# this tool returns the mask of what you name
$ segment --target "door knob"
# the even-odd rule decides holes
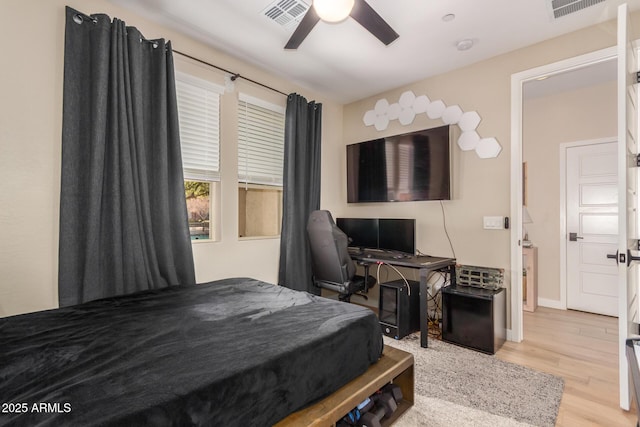
[[[640,256],[636,256],[632,255],[630,250],[628,249],[627,248],[627,253],[620,253],[617,250],[615,254],[608,254],[606,255],[608,259],[615,259],[617,264],[620,263],[627,264],[625,265],[630,266],[631,262],[634,261],[640,261]]]
[[[583,239],[583,237],[576,235],[578,234],[574,232],[570,232],[569,235],[569,241],[577,241],[579,239]]]
[[[630,265],[632,261],[640,261],[640,257],[632,255],[630,250],[628,248],[627,250],[627,266],[629,266]]]

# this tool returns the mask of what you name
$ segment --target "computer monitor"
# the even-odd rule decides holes
[[[336,218],[336,225],[349,237],[350,241],[349,246],[361,248],[369,248],[376,249],[378,246],[378,219],[370,218]]]
[[[381,249],[401,252],[415,256],[415,219],[381,219],[378,220],[378,248]]]

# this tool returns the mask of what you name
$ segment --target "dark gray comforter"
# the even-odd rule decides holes
[[[381,356],[382,337],[376,316],[369,310],[249,279],[227,279],[201,285],[176,287],[90,302],[76,306],[0,319],[0,425],[148,425],[171,426],[202,425],[225,426],[267,426],[333,391],[362,373]]]

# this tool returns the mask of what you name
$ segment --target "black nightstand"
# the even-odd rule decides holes
[[[442,289],[443,309],[443,323],[442,340],[491,354],[495,353],[506,340],[506,293],[504,288],[493,290],[472,287],[454,286],[449,286]]]

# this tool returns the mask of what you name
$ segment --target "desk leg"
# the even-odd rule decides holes
[[[428,335],[429,331],[428,316],[428,293],[427,280],[432,270],[428,268],[420,268],[420,282],[419,286],[420,292],[420,300],[419,304],[420,308],[420,343],[422,348],[428,348]],[[446,268],[449,275],[450,285],[456,285],[456,276],[455,263]]]
[[[428,303],[427,280],[429,275],[430,269],[426,268],[420,268],[420,282],[419,286],[420,292],[420,299],[419,303],[420,311],[420,343],[421,347],[426,348],[428,347],[428,327],[429,329],[428,320]]]
[[[449,267],[449,285],[451,286],[455,286],[456,284],[456,265],[454,264],[450,266]]]

